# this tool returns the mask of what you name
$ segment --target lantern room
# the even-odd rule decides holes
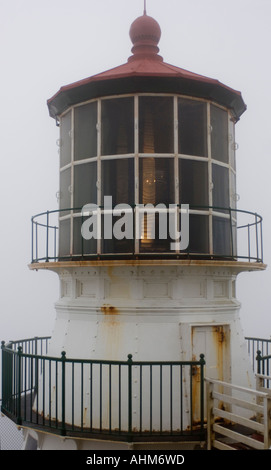
[[[130,29],[130,37],[133,44],[131,56],[125,64],[103,73],[61,88],[57,94],[48,101],[50,115],[56,119],[60,129],[59,149],[60,153],[59,225],[59,246],[58,259],[98,257],[134,256],[145,257],[158,255],[166,257],[187,256],[235,259],[237,251],[236,239],[237,235],[235,143],[235,124],[246,108],[240,93],[225,86],[216,80],[210,79],[167,64],[159,54],[160,27],[156,20],[144,14],[133,22]],[[89,230],[86,237],[82,232],[82,224],[95,215],[95,230]],[[186,236],[182,232],[183,206],[189,213]],[[90,205],[91,211],[82,210]],[[181,238],[188,240],[180,245]],[[120,230],[116,236],[115,226]]]

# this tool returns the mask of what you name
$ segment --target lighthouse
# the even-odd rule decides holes
[[[52,337],[46,341],[46,355],[36,352],[33,364],[30,352],[19,351],[26,360],[20,379],[29,374],[35,387],[29,412],[29,394],[25,393],[20,404],[20,418],[25,427],[25,449],[34,441],[39,449],[142,449],[154,446],[194,446],[202,437],[205,416],[203,376],[250,387],[254,380],[248,359],[239,317],[240,305],[236,295],[236,279],[239,273],[264,269],[261,240],[261,216],[237,208],[235,126],[246,109],[241,93],[217,81],[166,63],[159,50],[161,30],[157,21],[145,12],[131,24],[129,34],[133,47],[127,62],[110,70],[62,87],[48,102],[49,113],[59,127],[59,207],[32,217],[32,270],[49,270],[58,274],[60,290],[55,306],[56,316]]]

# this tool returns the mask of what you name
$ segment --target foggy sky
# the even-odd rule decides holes
[[[57,209],[58,173],[58,148],[56,144],[59,130],[49,116],[46,101],[62,86],[101,72],[126,62],[131,53],[129,30],[131,23],[143,13],[143,0],[6,0],[0,0],[0,35],[1,59],[0,91],[1,181],[0,190],[1,212],[1,254],[0,339],[6,340],[51,334],[55,318],[54,303],[58,298],[58,277],[52,272],[33,272],[28,269],[31,253],[31,216],[41,211]],[[236,126],[236,140],[240,146],[237,152],[237,191],[240,196],[238,208],[256,212],[263,216],[264,262],[271,265],[270,234],[271,230],[270,211],[271,190],[270,177],[271,120],[270,115],[270,90],[271,0],[147,0],[147,13],[159,22],[162,32],[160,52],[166,62],[202,75],[217,79],[242,93],[247,109]],[[270,337],[271,268],[261,273],[243,273],[238,277],[237,295],[242,304],[241,315],[243,329],[246,335]]]

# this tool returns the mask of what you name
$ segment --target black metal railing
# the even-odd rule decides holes
[[[45,430],[57,434],[75,436],[85,436],[126,440],[142,439],[181,438],[202,438],[204,433],[204,358],[202,354],[198,361],[165,361],[134,361],[130,354],[127,361],[109,361],[69,359],[63,351],[59,358],[28,352],[28,341],[6,344],[2,341],[2,412],[19,425],[24,425]],[[38,338],[38,344],[46,344],[48,339]]]
[[[195,257],[199,259],[219,259],[263,263],[263,248],[262,217],[256,213],[237,209],[206,206],[189,206],[188,212],[189,218],[189,245],[184,249],[176,247],[171,248],[171,242],[175,242],[169,234],[161,240],[156,232],[155,239],[150,239],[150,244],[142,240],[142,220],[137,217],[142,207],[138,205],[126,210],[126,214],[130,214],[132,236],[124,240],[116,240],[112,234],[112,240],[108,240],[103,233],[105,217],[108,212],[103,206],[87,213],[80,208],[73,208],[48,211],[33,216],[31,220],[32,227],[31,258],[32,263],[68,260],[97,259],[111,257],[167,257]],[[152,214],[158,217],[163,214],[169,218],[176,215],[176,230],[181,227],[182,205],[175,205],[174,208],[158,209],[143,209],[144,214]],[[86,240],[81,233],[82,224],[94,213],[97,217],[98,233],[96,239]],[[120,208],[118,213],[111,211],[116,220],[123,212]]]
[[[262,386],[269,389],[271,385],[271,354],[267,355],[262,355],[262,353],[259,349],[257,352],[256,360],[257,364],[257,374],[261,376],[262,376]]]
[[[259,350],[263,357],[268,357],[271,353],[271,338],[268,339],[266,338],[248,337],[244,337],[247,342],[247,349],[252,363],[253,371],[258,372],[259,363],[257,359]]]
[[[21,351],[26,354],[39,355],[46,355],[48,352],[49,342],[51,338],[51,336],[40,337],[36,336],[37,337],[29,338],[15,341],[11,341],[4,346],[15,351],[20,347],[22,348]]]

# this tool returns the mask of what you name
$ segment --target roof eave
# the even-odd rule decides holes
[[[176,73],[163,74],[146,72],[140,74],[135,71],[125,75],[122,73],[109,76],[100,74],[63,87],[51,98],[47,102],[50,116],[56,118],[71,106],[83,102],[100,97],[119,94],[146,92],[175,93],[190,96],[208,99],[231,109],[235,119],[238,120],[246,109],[241,93],[226,86],[216,80],[210,79],[200,76],[186,77]]]

